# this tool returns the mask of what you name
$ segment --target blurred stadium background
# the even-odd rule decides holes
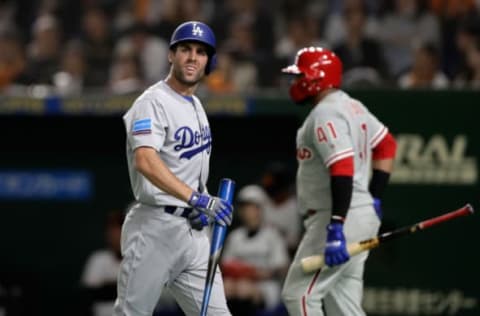
[[[478,159],[480,152],[478,121],[480,114],[480,0],[345,0],[341,1],[169,0],[0,0],[0,127],[2,131],[0,165],[0,316],[41,315],[82,315],[80,282],[85,262],[91,253],[105,245],[105,218],[111,210],[124,210],[132,200],[125,158],[125,136],[121,116],[144,87],[164,77],[167,72],[168,37],[177,24],[186,20],[200,20],[210,24],[217,34],[219,66],[202,84],[199,93],[209,114],[214,142],[209,187],[213,191],[222,177],[235,179],[238,187],[257,181],[262,170],[272,160],[281,161],[295,169],[295,133],[309,109],[292,105],[288,98],[288,79],[280,75],[280,68],[292,61],[296,51],[303,46],[320,45],[335,50],[345,63],[343,88],[362,101],[387,124],[398,141],[398,155],[391,185],[386,192],[384,229],[399,227],[461,207],[468,202],[479,208]],[[476,215],[397,241],[373,251],[366,269],[364,306],[369,315],[480,315],[480,289],[478,283],[479,256],[476,250],[478,219]],[[159,311],[157,315],[182,315],[175,311]]]

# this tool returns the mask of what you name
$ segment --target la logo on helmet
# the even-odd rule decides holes
[[[196,36],[202,37],[203,33],[203,31],[200,26],[197,25],[197,23],[193,23],[192,29],[192,33],[195,37]]]

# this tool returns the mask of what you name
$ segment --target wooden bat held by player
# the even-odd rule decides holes
[[[383,233],[376,237],[358,242],[347,244],[347,250],[350,256],[353,256],[361,252],[374,248],[387,241],[422,230],[427,228],[453,219],[462,216],[473,214],[475,209],[469,204],[466,205],[454,211],[416,223],[410,226],[406,226],[392,231]],[[323,255],[313,255],[315,256],[304,257],[301,261],[301,267],[305,273],[310,273],[320,269],[325,266]]]
[[[215,223],[213,229],[211,240],[210,253],[207,274],[205,282],[204,292],[200,316],[206,316],[215,274],[218,263],[224,243],[227,227],[219,224]],[[232,203],[235,186],[235,181],[225,178],[220,181],[218,196],[230,203]]]

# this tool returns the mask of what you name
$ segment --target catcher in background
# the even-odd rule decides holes
[[[350,258],[346,248],[347,243],[363,240],[377,235],[382,216],[380,199],[389,179],[396,150],[396,142],[386,127],[360,102],[339,89],[342,76],[342,62],[332,51],[318,47],[308,47],[298,51],[294,64],[282,70],[286,73],[295,75],[290,87],[290,96],[295,103],[312,105],[312,109],[297,133],[296,141],[298,166],[296,184],[298,211],[304,218],[305,232],[285,281],[282,296],[290,315],[321,315],[352,316],[365,315],[362,306],[364,265],[369,252]],[[324,254],[326,264],[330,267],[311,274],[304,274],[299,264],[302,258],[320,253]]]
[[[241,225],[230,232],[227,237],[222,256],[221,267],[224,278],[225,291],[229,308],[233,315],[254,315],[255,311],[259,309],[271,310],[279,306],[281,302],[280,296],[281,284],[288,268],[289,260],[286,241],[275,228],[264,225],[263,214],[263,209],[267,196],[261,187],[257,185],[247,185],[238,192],[237,199],[237,208],[241,221]]]

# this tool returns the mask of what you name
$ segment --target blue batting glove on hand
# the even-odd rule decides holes
[[[343,231],[343,223],[330,223],[327,227],[327,238],[326,247],[324,253],[325,263],[330,267],[341,264],[349,260],[350,257],[347,251],[346,246],[346,242],[345,237]]]
[[[230,225],[232,221],[233,211],[232,205],[228,201],[203,193],[196,192],[194,191],[191,196],[188,203],[190,206],[207,215],[214,219],[217,223],[223,226]]]
[[[376,213],[379,219],[382,220],[383,216],[382,210],[381,207],[381,200],[378,198],[373,198],[373,205]]]
[[[192,211],[188,216],[187,218],[192,228],[193,228],[197,230],[201,230],[206,226],[210,225],[212,223],[212,219],[205,214],[195,209],[192,209]]]

